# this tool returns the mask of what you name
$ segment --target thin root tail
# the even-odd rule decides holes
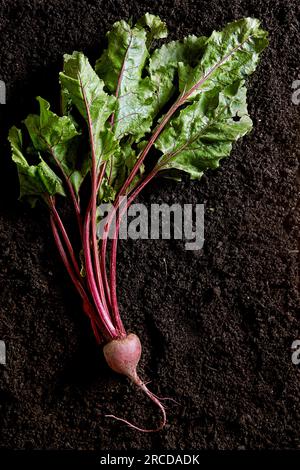
[[[166,413],[165,408],[158,397],[148,389],[145,383],[141,381],[138,377],[132,378],[131,379],[150,399],[154,403],[158,406],[160,410],[162,415],[162,419],[159,426],[153,429],[147,429],[141,428],[131,423],[127,420],[110,414],[105,416],[111,418],[124,423],[129,426],[129,427],[138,431],[146,433],[157,432],[163,429],[166,424]]]

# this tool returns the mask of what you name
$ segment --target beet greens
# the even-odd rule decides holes
[[[143,390],[161,409],[164,418],[157,429],[161,429],[166,421],[165,410],[160,401],[139,378],[136,370],[141,353],[140,341],[136,335],[127,335],[118,309],[116,264],[119,222],[122,215],[144,187],[157,175],[179,178],[183,171],[195,179],[200,179],[205,170],[217,168],[221,159],[229,155],[234,142],[252,129],[252,123],[247,110],[245,79],[255,70],[261,51],[267,46],[267,33],[261,29],[258,20],[249,18],[236,21],[208,37],[189,36],[153,49],[158,40],[167,37],[166,25],[156,16],[147,13],[133,27],[124,21],[116,22],[107,36],[108,45],[93,68],[82,52],[65,55],[63,70],[60,74],[61,96],[61,113],[56,114],[50,110],[50,103],[38,96],[39,113],[29,115],[24,121],[23,130],[13,127],[9,134],[13,160],[17,166],[20,184],[20,198],[25,199],[34,207],[39,199],[48,207],[54,239],[63,262],[82,300],[84,313],[89,317],[97,343],[104,343],[104,356],[112,369],[127,376]],[[68,199],[77,221],[80,250],[75,249],[74,234],[69,234],[58,210],[57,201],[60,196]],[[101,217],[98,209],[101,202],[112,202],[114,207],[107,220],[104,234],[100,238],[96,228]],[[149,172],[145,172],[144,161],[154,147],[160,156]],[[112,240],[108,238],[115,214],[119,215]],[[127,196],[126,205],[122,206],[123,196]],[[83,195],[89,190],[88,201]],[[147,431],[132,425],[136,430]],[[106,266],[110,256],[109,270]]]

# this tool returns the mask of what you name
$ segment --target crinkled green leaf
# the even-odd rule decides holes
[[[169,100],[176,91],[176,86],[175,79],[177,78],[178,66],[179,63],[183,63],[191,66],[198,62],[202,55],[207,38],[203,36],[199,37],[191,35],[180,41],[173,41],[167,44],[162,45],[160,48],[155,50],[152,55],[149,62],[149,72],[151,79],[156,91],[155,100],[155,106],[157,113]]]
[[[142,78],[142,72],[148,56],[148,52],[146,44],[147,40],[147,34],[145,30],[140,27],[131,28],[125,21],[121,21],[114,24],[112,29],[108,34],[108,47],[104,52],[96,64],[96,70],[98,74],[104,81],[109,91],[115,95],[117,99],[116,108],[112,121],[115,134],[119,139],[128,134],[134,135],[138,139],[150,130],[153,117],[153,94],[154,90],[149,77]]]
[[[40,115],[35,115],[31,114],[24,121],[32,141],[34,147],[37,151],[49,153],[52,159],[61,169],[72,184],[77,195],[87,171],[86,165],[82,162],[77,162],[78,138],[79,133],[75,127],[74,120],[67,116],[59,117],[50,110],[50,104],[39,96],[37,99],[40,106]]]
[[[252,129],[252,122],[247,112],[246,89],[242,81],[237,81],[222,92],[216,94],[210,91],[201,95],[198,101],[182,110],[179,114],[162,133],[156,143],[156,147],[164,153],[158,164],[163,170],[170,169],[180,170],[190,174],[191,178],[200,178],[205,170],[209,168],[218,168],[220,159],[229,155],[234,142]]]
[[[192,178],[200,178],[205,168],[214,168],[218,166],[219,160],[230,153],[233,142],[250,130],[251,126],[251,121],[247,113],[246,100],[246,91],[243,85],[243,79],[254,71],[261,51],[267,45],[266,32],[259,28],[259,21],[251,18],[246,18],[227,25],[222,32],[215,32],[205,41],[203,51],[197,66],[179,63],[179,73],[181,94],[178,103],[188,105],[164,127],[155,145],[164,154],[160,162],[165,168],[182,170],[190,174]]]
[[[99,189],[98,198],[99,205],[100,204],[104,203],[113,202],[115,199],[116,195],[116,191],[113,186],[114,185],[111,184],[107,176],[103,181]]]
[[[167,27],[157,16],[146,14],[133,28],[124,21],[115,23],[112,30],[108,34],[108,46],[96,64],[96,70],[100,77],[104,80],[107,87],[117,98],[116,110],[112,121],[114,125],[114,132],[119,139],[128,134],[134,136],[137,141],[150,131],[154,118],[175,91],[175,85],[174,81],[178,67],[178,63],[182,61],[188,64],[193,64],[199,57],[206,38],[190,36],[182,41],[175,41],[154,51],[148,66],[149,53],[148,48],[153,39],[167,37]]]
[[[146,31],[141,28],[133,28],[123,20],[114,24],[111,31],[107,33],[108,46],[96,63],[95,69],[98,74],[104,81],[106,86],[110,92],[117,95],[119,100],[122,96],[124,89],[128,92],[139,85],[143,68],[148,55],[148,51],[146,45]]]
[[[114,201],[116,195],[138,159],[136,152],[128,145],[123,145],[112,155],[108,162],[106,170],[106,176],[99,190],[99,201],[110,202]],[[144,165],[141,165],[138,173],[128,189],[130,191],[137,183],[140,179],[144,171]]]
[[[68,96],[74,106],[75,106],[86,121],[91,135],[91,145],[93,146],[97,163],[99,164],[101,159],[101,151],[103,144],[101,141],[102,131],[104,131],[106,121],[113,111],[115,106],[115,98],[107,94],[104,90],[104,83],[95,72],[89,63],[87,58],[81,52],[74,52],[73,55],[64,55],[64,70],[60,74],[60,79],[65,97]]]
[[[147,43],[146,43],[148,50],[152,44],[155,39],[162,39],[168,37],[168,30],[166,24],[157,16],[147,13],[141,18],[140,18],[136,25],[138,27],[145,28],[147,36]]]
[[[173,42],[167,47],[161,48],[154,52],[148,68],[147,62],[149,55],[147,48],[153,40],[167,36],[167,30],[165,24],[157,17],[147,14],[132,28],[124,20],[114,24],[112,31],[108,33],[108,47],[96,64],[96,71],[104,81],[107,87],[117,98],[116,110],[112,119],[113,130],[118,140],[128,134],[130,138],[122,143],[122,152],[119,156],[115,156],[112,166],[118,174],[118,188],[125,181],[129,168],[124,159],[125,154],[136,155],[131,146],[133,142],[138,142],[151,128],[154,118],[175,91],[175,77],[179,61],[186,60],[190,63],[194,63],[198,58],[205,39],[191,36],[182,41]]]
[[[17,129],[15,126],[10,129],[9,136],[9,140],[11,145],[12,155],[12,160],[16,163],[18,171],[20,186],[20,199],[27,199],[32,207],[35,206],[36,202],[39,198],[45,200],[47,195],[52,196],[57,195],[55,194],[65,195],[61,179],[57,176],[45,161],[40,156],[40,162],[36,165],[30,165],[24,156],[22,150],[22,134],[20,129]]]
[[[98,201],[113,201],[150,140],[162,154],[158,164],[160,169],[177,175],[182,171],[189,173],[192,178],[199,178],[205,169],[217,167],[221,158],[229,154],[234,142],[250,130],[252,124],[247,111],[245,79],[256,67],[259,54],[267,46],[267,33],[261,29],[258,20],[247,18],[229,24],[220,32],[214,32],[209,38],[192,36],[164,45],[150,53],[153,41],[167,36],[166,25],[157,17],[147,13],[133,26],[123,21],[116,22],[108,35],[108,45],[93,69],[84,55],[78,52],[65,56],[64,69],[60,75],[61,89],[61,108],[64,116],[60,117],[51,112],[48,102],[40,99],[40,116],[30,115],[25,122],[32,140],[35,153],[50,153],[71,180],[77,194],[84,177],[91,167],[90,153],[95,156],[99,171],[100,163],[106,164],[104,177],[98,195]],[[51,190],[41,176],[36,180],[37,170],[28,170],[26,161],[15,144],[14,158],[22,171],[31,175],[31,184],[42,184],[44,189]],[[142,165],[126,192],[138,183],[144,169]],[[76,112],[76,107],[88,126],[78,135],[80,126],[86,127]],[[46,163],[41,160],[40,169]],[[83,166],[77,161],[80,156]]]
[[[118,161],[115,162],[115,172],[114,187],[116,191],[118,191],[129,174],[134,166],[138,158],[138,156],[134,150],[129,146],[122,146]],[[133,188],[140,179],[144,172],[144,165],[141,165],[139,170],[128,190],[129,192]]]
[[[268,45],[267,32],[260,28],[260,23],[257,19],[249,18],[245,18],[229,24],[220,32],[214,31],[211,36],[207,39],[202,57],[198,65],[194,67],[183,63],[179,64],[179,83],[180,91],[186,94],[189,99],[193,99],[201,93],[205,91],[216,89],[221,90],[238,79],[243,79],[255,71],[259,58],[259,53]]]
[[[102,132],[100,136],[101,140],[101,160],[106,162],[106,174],[110,183],[112,178],[113,172],[113,168],[110,172],[111,165],[114,166],[114,161],[120,158],[120,154],[121,152],[119,143],[116,139],[111,129],[107,128]]]
[[[40,97],[37,97],[40,107],[40,115],[29,115],[24,121],[29,133],[34,146],[38,150],[42,150],[53,149],[60,160],[63,161],[65,154],[65,146],[70,140],[79,135],[79,132],[77,131],[73,121],[67,116],[60,117],[51,111],[50,110],[50,104],[44,99]]]

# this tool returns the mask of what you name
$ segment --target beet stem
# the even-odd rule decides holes
[[[111,303],[113,317],[116,323],[116,325],[121,334],[126,334],[120,315],[118,306],[117,291],[117,255],[118,237],[120,226],[121,221],[124,214],[135,199],[145,186],[156,176],[157,172],[155,167],[132,193],[126,202],[125,206],[119,209],[119,214],[116,221],[116,225],[114,233],[112,239],[111,251],[110,266],[110,281]]]

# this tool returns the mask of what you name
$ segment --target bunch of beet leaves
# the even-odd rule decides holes
[[[165,409],[158,397],[151,392],[137,374],[137,367],[141,354],[141,342],[135,334],[127,334],[119,313],[117,297],[116,266],[118,233],[121,217],[143,188],[157,175],[179,178],[183,171],[195,179],[200,179],[205,170],[217,168],[221,159],[229,155],[234,142],[252,129],[252,122],[247,111],[245,78],[255,70],[261,51],[267,46],[267,34],[256,19],[248,18],[231,23],[219,32],[214,31],[209,38],[192,36],[154,48],[157,41],[167,36],[166,25],[156,16],[147,13],[133,26],[123,21],[116,22],[107,36],[108,45],[93,68],[82,52],[64,56],[64,67],[60,74],[61,96],[60,114],[54,114],[46,100],[38,96],[39,113],[30,115],[24,120],[23,131],[13,126],[9,134],[13,160],[17,166],[20,183],[20,199],[27,199],[33,208],[39,199],[49,208],[52,231],[59,253],[72,281],[82,300],[83,310],[89,318],[97,342],[104,344],[104,354],[108,364],[113,370],[125,375],[142,389],[159,406],[163,417],[157,429],[142,429],[120,418],[116,418],[141,431],[154,431],[162,428],[166,421]],[[58,197],[67,198],[77,220],[78,234],[69,234],[56,205]],[[114,204],[106,220],[104,233],[99,234],[97,227],[103,216],[98,207],[105,201]],[[145,172],[144,161],[154,147],[159,156],[148,172]],[[79,241],[81,249],[75,250]]]

